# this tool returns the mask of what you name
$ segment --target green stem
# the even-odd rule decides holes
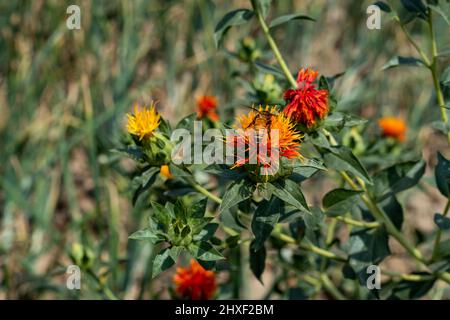
[[[441,113],[441,117],[446,127],[446,130],[448,131],[448,127],[449,121],[446,109],[444,97],[442,90],[439,83],[439,79],[437,69],[438,54],[437,45],[434,29],[433,21],[433,17],[432,10],[429,10],[428,20],[431,40],[432,61],[429,67],[433,81],[433,84],[436,92],[437,100]],[[449,147],[450,145],[450,132],[447,133],[447,140]]]
[[[99,288],[99,289],[108,299],[113,300],[119,300],[106,284],[102,282],[98,276],[90,269],[87,269],[87,273],[91,275],[91,276],[96,282]]]
[[[193,179],[187,178],[188,183],[197,191],[204,195],[210,199],[218,204],[220,204],[222,203],[222,199],[213,194],[205,188],[200,185]]]
[[[439,246],[441,238],[442,233],[441,229],[438,229],[435,240],[432,253],[432,257],[430,262],[432,262],[436,260],[438,256],[439,252]],[[443,213],[444,218],[447,215],[450,208],[450,197],[449,197]]]
[[[406,28],[404,24],[402,24],[398,16],[397,15],[394,19],[398,22],[402,30],[408,39],[408,40],[413,46],[419,54],[421,57],[426,66],[430,66],[430,61],[425,52],[419,46],[411,35]]]
[[[297,241],[293,238],[287,235],[280,233],[275,232],[274,231],[273,236],[287,243],[292,244],[298,245],[301,249],[306,250],[327,258],[342,262],[346,262],[347,260],[346,258],[324,249],[318,247],[310,243],[297,243]]]
[[[276,59],[287,79],[290,83],[292,87],[297,88],[297,83],[290,71],[279,50],[275,42],[270,33],[269,27],[267,25],[262,15],[259,7],[256,0],[250,0],[255,13],[263,32],[266,39]]]
[[[383,274],[392,278],[396,278],[407,281],[414,282],[428,281],[433,279],[433,276],[429,275],[408,274],[401,273],[388,271],[387,271],[382,271]]]
[[[346,300],[346,297],[335,287],[333,283],[326,274],[321,274],[320,279],[322,284],[326,291],[332,295],[336,300]]]
[[[344,217],[339,216],[335,217],[336,220],[347,224],[350,225],[363,228],[369,228],[373,229],[374,228],[378,228],[380,225],[380,223],[375,221],[376,222],[369,222],[356,220],[348,217]]]

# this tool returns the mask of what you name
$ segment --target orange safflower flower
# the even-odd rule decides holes
[[[295,130],[295,124],[283,113],[279,113],[276,107],[272,107],[266,106],[266,109],[259,105],[259,109],[253,109],[246,115],[236,117],[237,123],[235,127],[237,135],[232,142],[236,144],[243,144],[247,151],[257,152],[257,154],[247,154],[242,158],[238,157],[233,168],[242,166],[250,162],[250,158],[256,157],[256,164],[266,167],[278,159],[274,159],[277,155],[271,155],[271,147],[274,142],[271,134],[271,130],[278,130],[278,145],[273,145],[277,150],[278,156],[290,159],[300,157],[299,149],[302,136],[299,132]],[[253,139],[248,130],[254,130],[258,139]],[[266,152],[258,152],[263,148]]]
[[[139,137],[139,140],[152,136],[154,131],[157,129],[160,123],[160,116],[157,112],[154,102],[148,108],[146,107],[140,110],[138,104],[134,105],[134,114],[127,114],[128,121],[127,124],[127,129],[129,133],[138,137]]]
[[[406,134],[407,127],[405,123],[402,119],[395,117],[384,117],[380,119],[379,119],[378,123],[380,128],[381,128],[383,136],[391,137],[396,139],[399,141],[404,141],[406,137],[405,132]]]
[[[185,268],[179,267],[173,278],[173,281],[176,286],[175,290],[179,297],[184,299],[199,300],[207,300],[213,298],[217,287],[214,271],[205,270],[195,259],[191,259],[189,268]]]
[[[298,89],[289,89],[284,94],[284,98],[288,104],[284,110],[285,114],[290,117],[298,123],[303,125],[308,128],[310,128],[315,125],[318,119],[323,120],[329,111],[328,98],[329,91],[325,90],[320,90],[313,84],[319,73],[309,68],[307,69],[301,69],[298,74],[297,81]]]
[[[164,177],[168,179],[172,179],[173,177],[171,173],[168,165],[162,165],[160,169],[160,174]]]
[[[213,121],[217,121],[219,120],[219,116],[216,112],[217,105],[217,101],[216,97],[212,96],[202,96],[197,99],[197,103],[198,111],[197,109],[198,117],[201,119],[206,117]]]

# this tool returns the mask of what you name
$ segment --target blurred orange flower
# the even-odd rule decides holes
[[[215,96],[202,96],[197,99],[197,103],[198,111],[197,109],[198,117],[201,119],[206,118],[204,117],[208,118],[213,121],[217,121],[219,120],[219,116],[216,112],[217,104],[217,100]]]
[[[378,123],[380,128],[381,128],[383,136],[391,137],[396,139],[399,141],[404,141],[406,137],[406,133],[407,127],[405,123],[402,119],[395,117],[384,117],[380,119],[379,119]]]
[[[175,290],[180,298],[194,300],[207,300],[213,298],[217,287],[214,271],[205,270],[195,259],[191,259],[189,268],[185,268],[179,267],[173,278],[173,281],[176,286]]]
[[[283,112],[297,122],[309,128],[315,125],[318,119],[324,119],[329,111],[328,100],[328,90],[320,90],[313,84],[319,73],[309,68],[307,69],[301,69],[298,74],[297,81],[298,89],[289,89],[284,94],[284,98],[288,104]]]
[[[167,165],[162,165],[160,169],[160,174],[164,177],[168,179],[172,179],[173,177],[171,173],[170,172],[169,166]]]

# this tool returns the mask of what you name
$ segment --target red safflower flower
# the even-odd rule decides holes
[[[202,96],[197,99],[197,109],[198,117],[201,119],[206,117],[213,121],[217,121],[219,120],[219,116],[216,112],[217,105],[217,101],[216,97],[212,96]]]
[[[175,290],[180,298],[195,300],[207,300],[213,298],[217,285],[215,279],[215,275],[213,271],[205,270],[195,259],[191,259],[189,268],[185,268],[179,267],[173,278],[173,281],[176,286]]]
[[[384,136],[391,137],[398,140],[399,141],[404,141],[406,137],[405,132],[406,134],[407,127],[405,123],[402,119],[395,117],[384,117],[380,119],[379,118],[378,124],[382,131],[382,135]]]
[[[284,98],[288,104],[284,110],[284,113],[289,117],[308,128],[310,128],[316,124],[317,118],[323,120],[329,111],[328,100],[328,90],[319,90],[315,84],[313,84],[319,73],[309,68],[307,69],[301,69],[298,74],[297,81],[298,89],[289,89],[284,94]]]

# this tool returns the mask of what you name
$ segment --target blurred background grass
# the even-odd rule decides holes
[[[229,10],[250,5],[247,1],[173,0],[95,1],[24,0],[0,2],[0,298],[101,298],[96,282],[80,292],[67,290],[65,286],[65,269],[71,263],[68,252],[72,243],[83,243],[93,251],[99,276],[119,297],[128,299],[162,297],[167,286],[151,282],[149,260],[153,252],[148,244],[127,240],[129,234],[145,224],[147,212],[139,206],[132,208],[129,177],[134,170],[129,162],[118,159],[110,150],[121,143],[124,115],[135,101],[146,103],[157,99],[159,111],[173,123],[195,109],[197,95],[210,94],[218,96],[220,113],[225,117],[228,109],[237,107],[244,88],[233,76],[241,64],[215,48],[213,37],[215,24]],[[317,23],[293,22],[274,30],[274,35],[293,72],[303,66],[312,66],[328,77],[346,71],[336,83],[335,89],[340,101],[339,109],[352,111],[370,119],[372,127],[380,115],[399,115],[408,121],[410,145],[419,150],[426,144],[425,156],[434,157],[436,148],[445,152],[445,141],[425,124],[438,119],[439,109],[432,105],[431,81],[427,72],[415,67],[381,71],[381,66],[394,55],[414,55],[413,49],[387,16],[382,16],[382,30],[367,30],[365,10],[373,1],[288,0],[274,2],[270,17],[296,12],[306,13],[317,19]],[[236,49],[239,39],[248,35],[256,36],[259,47],[267,49],[255,23],[230,30],[223,45],[230,51]],[[81,30],[68,30],[66,26],[66,9],[72,3],[81,7]],[[412,224],[432,226],[432,212],[427,205],[443,208],[437,195],[426,195],[425,211],[415,208],[426,218]],[[444,22],[437,19],[438,43],[450,44],[450,33]],[[411,26],[413,34],[425,45],[420,35],[426,26],[416,22]],[[266,52],[263,57],[267,63],[274,63],[272,56]],[[318,192],[311,186],[307,194]],[[414,212],[414,203],[408,208]]]

